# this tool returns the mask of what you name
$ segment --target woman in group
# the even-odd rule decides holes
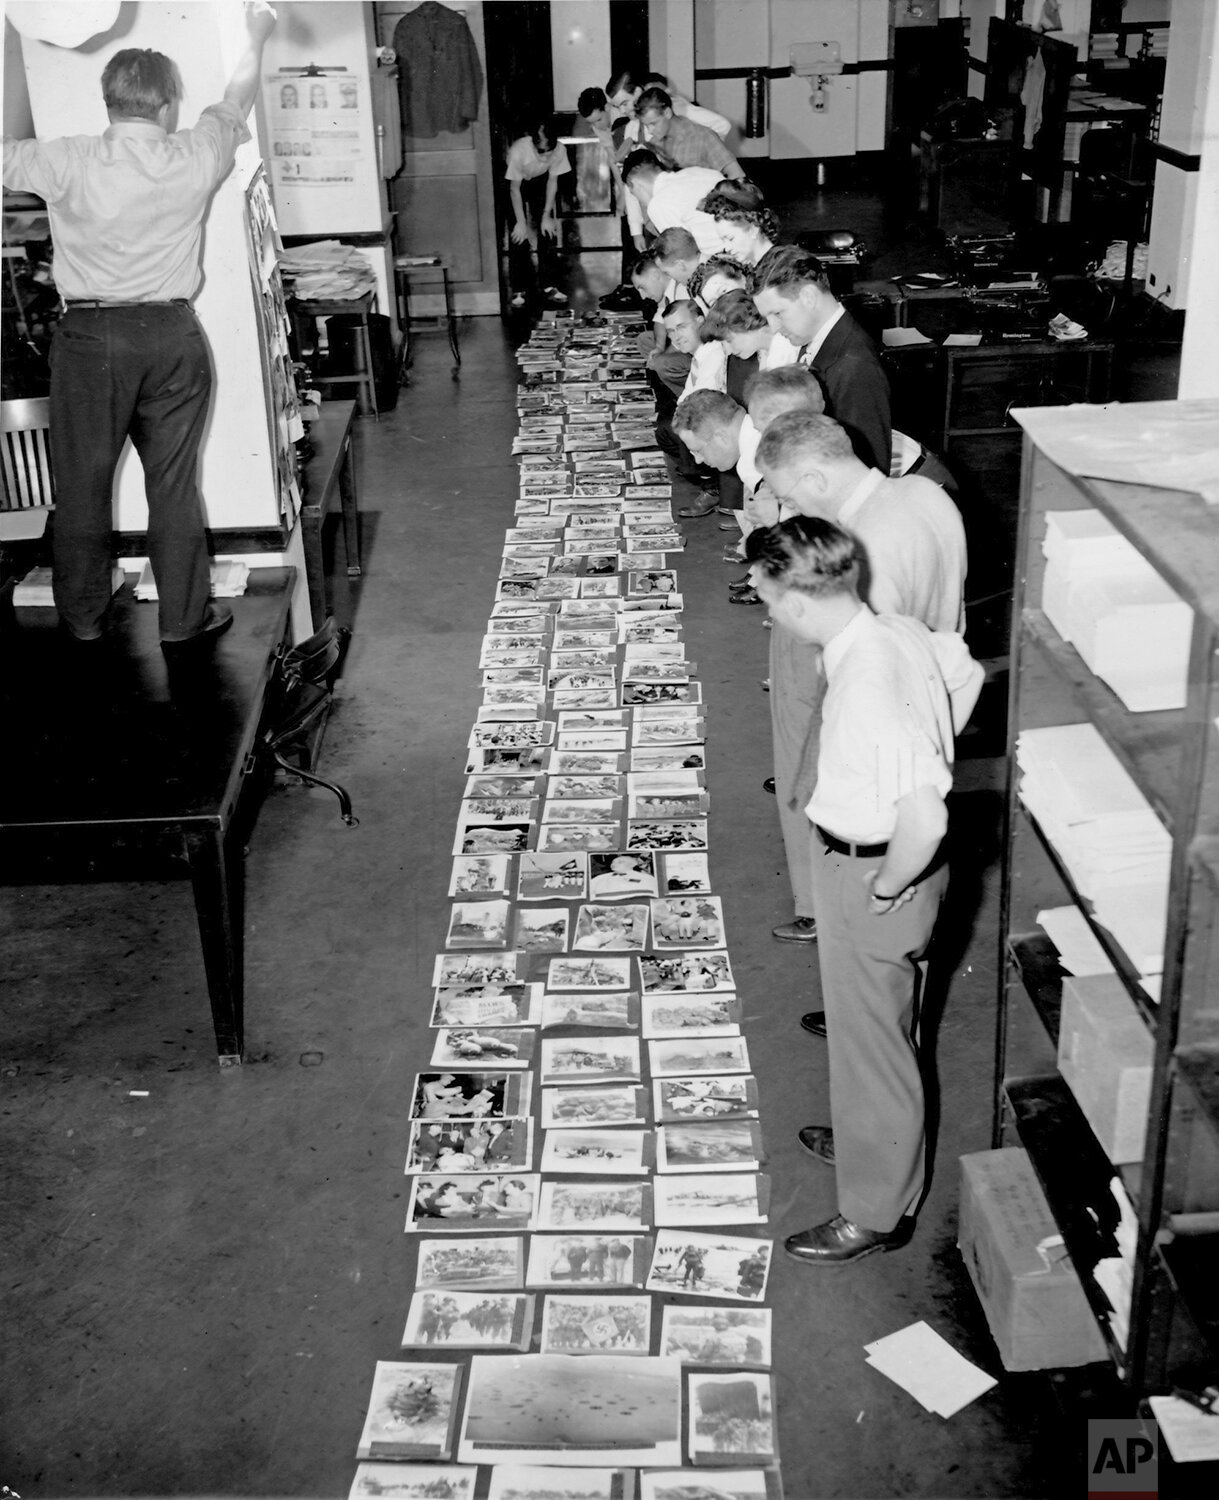
[[[755,266],[778,241],[780,231],[776,215],[765,206],[760,190],[751,182],[723,182],[702,203],[701,208],[715,223],[724,245],[724,252],[749,267]]]
[[[756,360],[756,369],[763,370],[796,362],[799,351],[795,345],[769,327],[764,317],[757,311],[752,298],[746,290],[730,290],[719,297],[703,321],[702,328],[703,337],[722,341],[731,359],[744,362]],[[735,399],[744,404],[736,390],[729,388]]]
[[[505,173],[514,218],[510,228],[509,277],[512,289],[511,306],[523,308],[529,292],[538,285],[546,302],[555,307],[568,301],[557,285],[559,266],[558,250],[559,230],[555,209],[559,178],[572,170],[566,149],[559,141],[559,130],[553,118],[539,116],[528,120],[509,148]],[[536,273],[530,251],[531,229],[536,241]]]

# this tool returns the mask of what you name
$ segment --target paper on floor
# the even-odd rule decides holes
[[[997,1384],[996,1380],[968,1361],[922,1320],[902,1330],[865,1345],[868,1363],[906,1390],[928,1410],[947,1419]]]

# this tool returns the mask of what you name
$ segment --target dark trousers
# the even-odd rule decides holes
[[[536,237],[536,273],[533,255],[529,241],[517,245],[509,238],[509,279],[512,290],[517,293],[526,293],[538,287],[546,288],[557,284],[560,264],[557,242],[542,234],[541,227],[547,190],[548,176],[544,175],[519,183],[527,222]],[[509,236],[513,226],[509,224]]]
[[[193,310],[183,304],[148,304],[140,306],[67,310],[56,331],[51,349],[50,440],[56,487],[53,533],[53,589],[59,616],[76,635],[95,636],[111,596],[113,478],[125,442],[129,435],[143,465],[148,509],[148,549],[159,596],[160,635],[165,640],[192,636],[203,624],[210,586],[208,550],[197,478],[197,460],[208,409],[212,377],[207,342]]]

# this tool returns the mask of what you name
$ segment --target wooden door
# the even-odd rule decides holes
[[[465,19],[478,52],[484,78],[477,119],[464,130],[427,137],[402,134],[403,166],[389,184],[391,208],[395,211],[398,253],[443,256],[449,267],[459,313],[495,314],[501,311],[493,185],[493,165],[485,78],[487,71],[482,2],[463,0],[445,6]],[[379,3],[376,7],[378,44],[391,47],[399,20],[419,7],[413,3]],[[432,298],[422,294],[411,298],[414,311],[425,313],[442,310],[439,294]]]

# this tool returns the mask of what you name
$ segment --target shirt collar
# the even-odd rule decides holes
[[[845,308],[839,303],[836,310],[818,332],[804,347],[801,353],[801,362],[810,365],[815,359],[829,333],[844,314]]]
[[[145,137],[151,139],[166,139],[167,133],[161,125],[151,120],[130,119],[112,122],[104,133],[104,138],[131,137]]]
[[[848,624],[823,647],[822,659],[827,678],[832,677],[834,671],[847,651],[854,642],[874,628],[874,617],[866,605],[861,604],[859,610]]]
[[[850,522],[886,477],[882,472],[870,467],[840,507],[835,519],[837,524],[843,527],[848,527]]]

